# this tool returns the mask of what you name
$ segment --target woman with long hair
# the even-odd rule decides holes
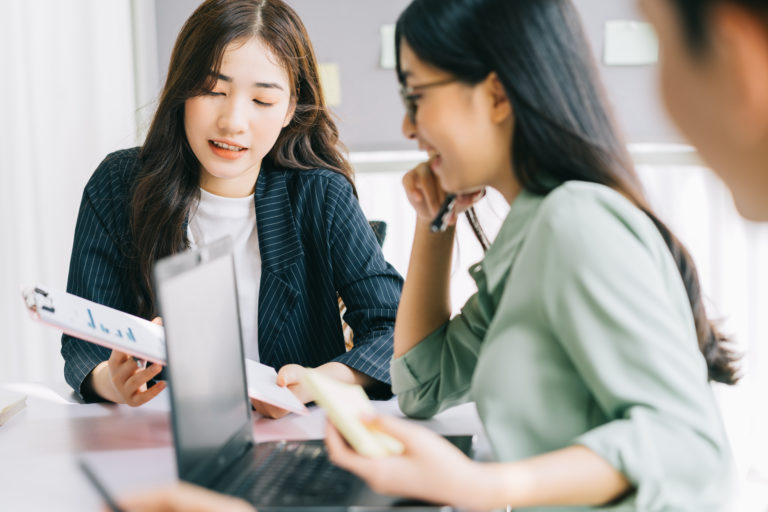
[[[368,461],[352,451],[330,426],[327,442],[333,461],[365,478],[378,491],[482,510],[500,507],[614,507],[618,510],[716,510],[728,501],[730,450],[709,382],[734,383],[738,377],[735,354],[706,316],[694,263],[683,246],[650,208],[622,140],[613,123],[577,13],[570,0],[415,0],[397,20],[398,75],[407,112],[402,128],[431,158],[405,176],[403,185],[418,217],[412,255],[396,322],[392,382],[403,413],[423,419],[461,402],[474,401],[498,463],[482,464],[469,460],[444,440],[422,428],[390,418],[373,419],[373,426],[402,439],[405,454]],[[470,269],[479,290],[452,319],[448,299],[453,230],[431,234],[429,223],[447,193],[458,195],[459,211],[473,202],[487,186],[500,191],[511,208],[484,260]]]
[[[393,325],[403,279],[383,258],[376,238],[358,205],[351,167],[339,148],[338,131],[324,103],[313,49],[301,20],[283,0],[209,0],[200,5],[181,29],[171,57],[166,82],[144,145],[108,155],[86,185],[78,219],[67,287],[69,292],[145,318],[154,318],[157,313],[150,277],[153,264],[159,258],[229,235],[233,240],[245,356],[278,369],[278,382],[289,387],[304,403],[310,399],[296,377],[303,366],[315,367],[342,380],[362,384],[372,393],[388,397]],[[139,406],[163,390],[159,364],[139,369],[132,357],[64,335],[62,341],[66,380],[86,400],[105,400]],[[354,347],[346,352],[337,299],[341,296],[346,306],[345,320],[354,330]],[[285,412],[254,400],[254,407],[265,415],[278,416]]]

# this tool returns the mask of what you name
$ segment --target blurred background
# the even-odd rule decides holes
[[[0,307],[0,382],[28,381],[63,382],[58,331],[30,322],[20,300],[20,285],[39,283],[65,289],[75,223],[83,187],[98,164],[109,152],[141,144],[163,82],[175,35],[199,2],[195,0],[0,0],[0,54],[4,64],[0,81]],[[634,0],[574,0],[580,11],[616,114],[653,206],[687,246],[696,260],[711,316],[720,320],[723,331],[733,336],[744,355],[744,379],[735,387],[715,386],[744,484],[736,510],[766,510],[768,481],[768,312],[768,226],[754,225],[738,218],[727,190],[669,124],[660,105],[656,85],[657,48],[654,34],[635,9]],[[362,207],[369,219],[384,220],[388,225],[384,255],[402,274],[406,273],[415,218],[400,187],[401,175],[425,157],[399,132],[403,113],[394,72],[393,24],[409,0],[287,0],[304,20],[315,47],[326,92],[354,167]],[[483,257],[479,246],[462,219],[452,280],[452,302],[455,313],[475,289],[466,268]],[[479,207],[480,220],[490,234],[495,234],[508,208],[501,197],[492,193]]]

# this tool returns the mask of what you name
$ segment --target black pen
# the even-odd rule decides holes
[[[79,467],[98,492],[109,508],[113,512],[126,512],[114,500],[110,494],[100,481],[87,463],[82,459],[78,459],[78,465]]]
[[[430,227],[431,232],[435,233],[440,232],[444,232],[448,226],[448,220],[456,203],[457,198],[455,194],[447,195],[441,207],[433,221],[431,222]]]

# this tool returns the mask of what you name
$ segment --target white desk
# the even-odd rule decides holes
[[[167,392],[163,392],[155,400],[137,409],[122,405],[78,404],[67,385],[13,384],[0,384],[1,388],[28,394],[27,407],[0,428],[0,510],[19,511],[103,511],[101,499],[76,466],[76,457],[82,455],[93,467],[107,487],[116,495],[174,482],[176,477]],[[322,438],[326,422],[322,410],[314,408],[309,416],[289,415],[276,421],[254,416],[254,435],[257,441]],[[442,434],[482,433],[482,429],[473,405],[467,404],[447,411],[428,421],[418,422]],[[377,410],[402,417],[395,401],[376,402]],[[489,453],[485,438],[481,435],[478,449],[481,454]]]

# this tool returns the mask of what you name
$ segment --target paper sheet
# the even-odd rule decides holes
[[[248,393],[250,397],[298,414],[308,414],[308,410],[294,394],[286,387],[279,386],[276,382],[277,373],[273,368],[250,359],[246,358],[245,362],[246,374],[248,386]]]
[[[13,392],[4,390],[0,390],[0,427],[11,418],[26,407],[27,396]]]

